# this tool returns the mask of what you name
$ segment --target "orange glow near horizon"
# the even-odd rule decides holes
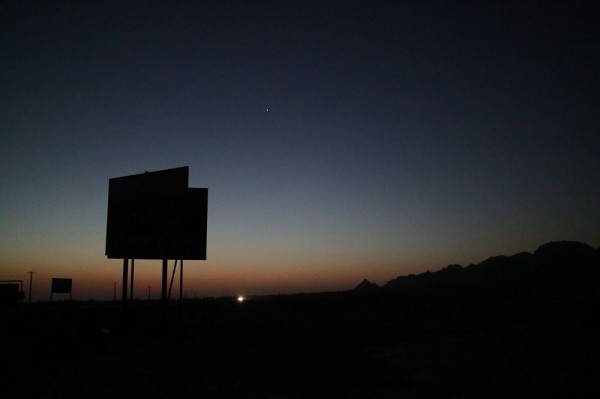
[[[347,290],[352,288],[366,278],[378,284],[382,284],[402,273],[397,267],[369,267],[350,265],[313,263],[309,264],[270,264],[249,262],[241,266],[210,261],[184,261],[184,297],[236,296],[241,293],[248,295],[260,295]],[[112,300],[115,295],[115,286],[117,299],[121,298],[122,260],[98,260],[93,263],[66,261],[62,263],[46,262],[17,262],[3,268],[3,278],[20,279],[24,281],[24,288],[28,291],[29,275],[23,271],[33,270],[33,301],[44,301],[50,298],[50,280],[55,277],[73,278],[73,300]],[[160,296],[162,262],[158,260],[136,260],[134,278],[134,297],[138,299],[155,298]],[[178,296],[179,284],[179,263],[173,286],[174,296]],[[169,283],[172,275],[174,261],[170,261],[168,275]]]
[[[397,276],[439,269],[450,263],[466,264],[481,261],[484,257],[473,259],[443,259],[430,254],[426,256],[418,251],[396,256],[398,260],[393,261],[394,255],[384,257],[368,252],[361,257],[358,252],[343,256],[325,252],[302,257],[290,255],[287,261],[284,252],[261,252],[245,260],[239,247],[237,251],[226,251],[223,245],[215,245],[213,250],[209,249],[209,259],[205,261],[184,261],[184,298],[248,295],[260,295],[348,290],[356,286],[365,278],[381,286]],[[24,288],[28,291],[29,271],[33,271],[33,300],[48,300],[50,296],[50,282],[53,277],[73,278],[73,300],[111,300],[115,297],[121,298],[122,260],[105,258],[101,252],[102,248],[96,243],[93,256],[85,257],[80,254],[87,252],[81,249],[71,252],[55,252],[46,256],[29,256],[19,260],[3,261],[0,265],[1,279],[19,279],[24,281]],[[158,260],[135,260],[134,297],[140,299],[160,297],[162,263]],[[173,295],[178,297],[179,275],[178,270],[173,287]],[[174,262],[170,260],[168,276],[170,282]]]

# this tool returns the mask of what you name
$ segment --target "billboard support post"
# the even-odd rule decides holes
[[[131,259],[131,263],[130,282],[130,291],[129,295],[130,299],[130,307],[133,307],[134,291],[134,263],[135,259]]]
[[[163,259],[162,264],[162,290],[161,303],[163,310],[166,309],[167,301],[167,284],[168,276],[167,278],[168,265],[168,261],[167,259]]]
[[[169,301],[171,297],[171,296],[174,279],[176,272],[177,268],[177,264],[178,260],[175,260],[174,267],[172,274],[171,280],[169,286],[168,295],[167,297]]]
[[[183,294],[183,260],[184,259],[180,260],[180,287],[179,291],[180,297],[180,304],[182,304]]]
[[[128,260],[126,257],[124,260],[123,258],[123,262],[122,293],[122,300],[123,308],[126,309],[127,307],[127,300],[128,296],[127,292],[128,274]]]

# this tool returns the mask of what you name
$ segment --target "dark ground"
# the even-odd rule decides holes
[[[587,298],[550,299],[523,301],[481,297],[475,300],[467,295],[411,295],[380,291],[372,293],[356,292],[252,298],[241,304],[231,299],[188,300],[181,309],[173,302],[164,323],[157,302],[136,302],[129,321],[124,321],[121,307],[111,303],[84,303],[22,304],[16,307],[0,309],[2,332],[1,359],[3,366],[0,398],[310,398],[317,397],[366,398],[486,398],[593,397],[599,370],[598,322],[598,302]]]

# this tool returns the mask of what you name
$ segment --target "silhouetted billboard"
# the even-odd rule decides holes
[[[22,297],[19,284],[11,282],[7,283],[0,283],[0,304],[16,304]]]
[[[51,291],[52,294],[57,293],[66,293],[71,294],[72,288],[72,279],[68,278],[52,278]]]
[[[206,260],[207,214],[208,188],[188,188],[188,167],[177,168],[109,179],[109,186],[106,246],[107,258],[134,259],[179,259]]]

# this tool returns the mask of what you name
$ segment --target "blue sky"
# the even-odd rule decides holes
[[[440,268],[449,263],[477,263],[492,255],[531,251],[546,241],[569,239],[600,246],[599,98],[597,6],[590,4],[480,4],[476,2],[163,2],[66,2],[3,2],[0,27],[3,58],[0,124],[0,278],[26,279],[28,270],[36,271],[40,298],[44,300],[51,277],[72,276],[78,297],[112,297],[113,282],[120,280],[120,262],[104,258],[108,178],[186,165],[190,166],[190,187],[209,187],[208,261],[187,263],[187,295],[219,295],[347,289],[366,278],[381,284],[397,276]],[[158,287],[160,262],[141,262],[135,278],[145,296],[148,286]]]

